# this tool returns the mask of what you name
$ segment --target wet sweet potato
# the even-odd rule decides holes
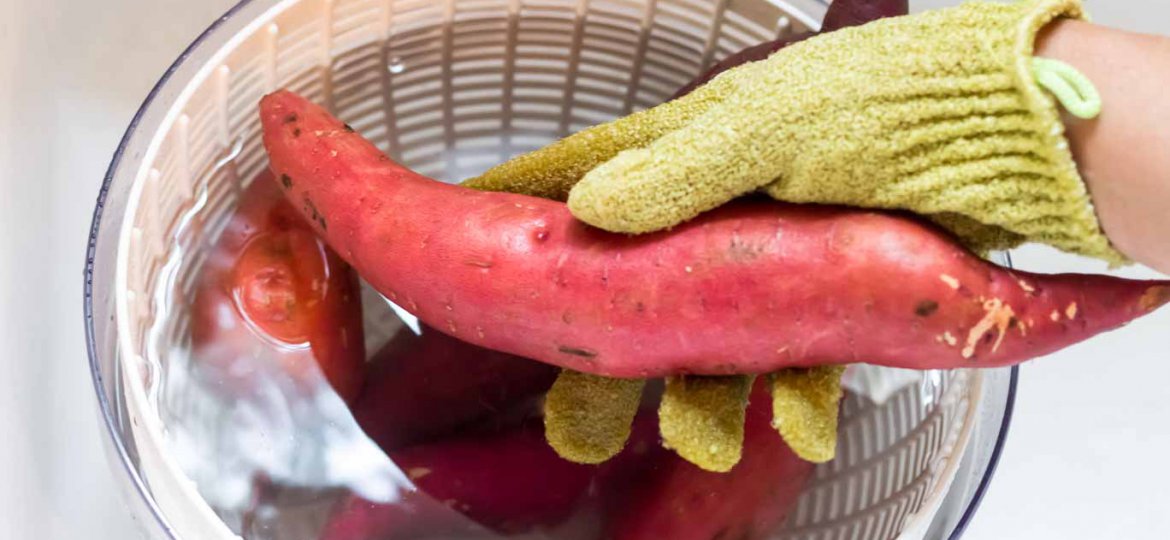
[[[502,433],[450,439],[393,452],[390,457],[409,477],[422,495],[440,503],[481,525],[502,534],[516,534],[559,525],[571,515],[596,473],[596,467],[574,464],[560,459],[546,443],[539,422],[531,422],[517,429]],[[326,540],[449,538],[458,533],[448,529],[457,524],[449,518],[431,511],[420,513],[407,504],[375,504],[354,496],[340,502],[319,537]]]
[[[387,452],[452,434],[455,430],[526,404],[530,405],[550,388],[558,372],[551,366],[472,345],[425,326],[421,335],[401,331],[374,357],[369,371],[366,389],[352,408],[354,416],[365,432]]]
[[[607,376],[644,378],[684,373],[717,375],[769,373],[784,368],[861,362],[916,369],[1004,366],[1048,354],[1124,324],[1170,302],[1170,281],[1141,282],[1094,275],[1037,275],[998,268],[966,250],[945,232],[911,217],[878,212],[751,201],[728,205],[670,231],[634,237],[605,233],[576,221],[563,203],[512,194],[482,192],[433,181],[392,162],[374,146],[319,107],[285,90],[266,96],[261,103],[264,142],[285,193],[324,238],[378,290],[439,330],[475,344],[579,371]]]
[[[645,540],[669,538],[673,540],[752,539],[769,538],[795,504],[815,465],[796,457],[771,427],[771,400],[764,382],[759,381],[745,415],[743,458],[737,465],[726,473],[704,471],[655,443],[657,433],[653,417],[639,417],[628,452],[637,456],[618,456],[614,465],[622,468],[600,495],[605,501],[607,514],[605,538],[616,540]]]

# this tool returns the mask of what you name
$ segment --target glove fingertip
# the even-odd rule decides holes
[[[641,160],[639,154],[647,154],[645,150],[632,150],[624,152],[619,156],[588,173],[571,191],[567,201],[570,210],[576,218],[596,227],[612,232],[635,234],[648,232],[640,223],[640,215],[646,213],[638,206],[643,198],[637,195],[635,185],[631,182],[630,165],[637,167]]]

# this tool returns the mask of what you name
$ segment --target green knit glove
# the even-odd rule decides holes
[[[1037,31],[1057,17],[1083,17],[1080,0],[1027,0],[1015,3],[972,2],[959,7],[880,21],[816,37],[782,50],[763,61],[735,68],[684,98],[581,133],[489,171],[472,184],[494,185],[501,181],[534,182],[551,192],[572,190],[567,201],[577,218],[614,232],[641,233],[668,228],[759,188],[784,201],[909,210],[931,217],[977,250],[1005,249],[1030,240],[1116,263],[1126,261],[1104,237],[1065,138],[1055,95],[1074,113],[1091,116],[1100,105],[1091,86],[1068,67],[1032,58]]]

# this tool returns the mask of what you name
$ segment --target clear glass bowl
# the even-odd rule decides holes
[[[176,361],[165,345],[184,339],[184,319],[172,306],[183,303],[204,251],[233,207],[240,188],[265,166],[253,107],[262,93],[287,85],[323,103],[406,164],[431,176],[453,181],[586,126],[658,103],[716,59],[756,42],[814,27],[826,7],[818,0],[767,1],[679,0],[534,1],[506,0],[244,0],[219,19],[178,58],[147,97],[118,148],[104,182],[95,212],[85,272],[85,314],[91,369],[108,434],[105,445],[131,513],[151,538],[231,538],[222,509],[209,504],[206,491],[174,457],[173,436],[182,426],[167,426],[158,408],[163,380]],[[970,521],[990,481],[1007,434],[1018,377],[1017,369],[915,373],[860,367],[850,374],[851,397],[843,410],[841,459],[820,468],[779,538],[957,538]],[[885,486],[860,493],[872,478]]]

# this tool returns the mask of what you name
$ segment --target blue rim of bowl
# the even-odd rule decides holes
[[[985,470],[976,491],[956,526],[949,536],[949,540],[957,540],[963,536],[981,505],[996,472],[1010,431],[1018,387],[1020,366],[1012,366],[1010,374],[1009,386],[1004,409],[1004,414],[994,447]]]
[[[117,427],[113,407],[103,390],[103,377],[98,359],[99,355],[94,326],[93,274],[97,243],[107,196],[126,149],[145,113],[166,84],[192,53],[216,30],[253,0],[240,0],[202,31],[180,54],[151,89],[131,120],[115,151],[100,188],[91,224],[85,264],[83,303],[87,353],[94,385],[107,434],[111,438],[124,471],[130,478],[138,495],[150,511],[156,523],[169,538],[178,540],[178,535],[163,515],[155,499],[151,496],[144,480],[132,463],[127,448]],[[955,540],[962,536],[979,508],[997,468],[1010,427],[1015,401],[1020,369],[1016,366],[1011,368],[1010,381],[1004,415],[992,454],[976,492],[949,538]],[[824,5],[831,0],[817,0]]]

